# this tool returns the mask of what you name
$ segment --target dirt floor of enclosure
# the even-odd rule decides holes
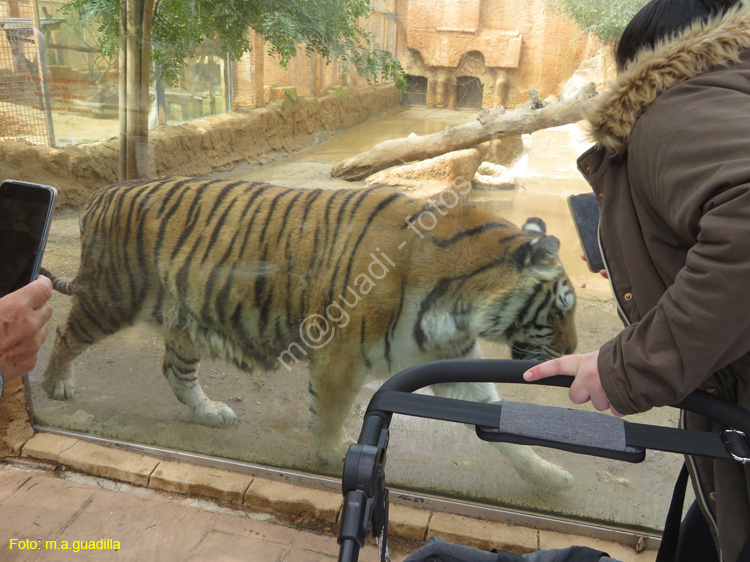
[[[228,403],[234,410],[240,421],[227,429],[214,429],[194,424],[187,409],[177,401],[161,374],[162,338],[152,326],[140,325],[117,334],[89,349],[76,360],[76,396],[68,401],[49,400],[40,386],[53,338],[43,348],[38,367],[28,376],[36,423],[120,440],[339,477],[340,469],[323,466],[316,458],[307,426],[307,371],[303,365],[271,372],[246,373],[213,361],[203,361],[199,372],[207,396]],[[467,428],[426,420],[396,417],[393,423],[387,475],[392,486],[563,516],[649,529],[660,529],[673,483],[682,461],[677,456],[650,452],[644,462],[636,465],[548,450],[538,451],[546,458],[567,468],[576,479],[572,488],[555,494],[529,485],[515,473],[508,461],[484,442],[469,437]],[[567,194],[587,190],[576,174],[573,161],[578,147],[570,145],[570,131],[544,131],[527,140],[530,151],[518,172],[517,189],[507,193],[474,192],[473,198],[517,223],[530,214],[544,217],[550,232],[562,240],[563,260],[579,295],[576,317],[580,352],[593,351],[621,329],[606,281],[588,272],[580,259],[580,249],[563,200]],[[332,188],[353,183],[331,180],[329,173],[333,163],[367,148],[366,141],[386,134],[394,138],[408,135],[415,124],[433,121],[438,130],[450,122],[474,118],[468,113],[409,110],[395,119],[373,120],[286,161],[261,168],[236,169],[222,176],[261,179],[282,185]],[[44,266],[63,278],[73,278],[79,259],[77,212],[58,213],[50,234]],[[509,386],[499,390],[505,399],[569,406],[565,390]],[[371,380],[359,396],[346,426],[350,435],[356,437],[364,410],[379,381]],[[678,417],[676,411],[664,410],[637,416],[633,420],[673,425]],[[69,307],[68,297],[55,293],[53,327],[64,321]],[[485,344],[483,348],[487,357],[506,357],[508,351],[501,346]]]

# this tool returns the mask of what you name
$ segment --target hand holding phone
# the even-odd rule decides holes
[[[16,291],[36,279],[44,251],[57,192],[54,187],[44,185],[12,180],[5,180],[0,185],[0,297]]]
[[[45,246],[57,192],[53,187],[11,180],[0,183],[0,324],[6,328],[0,334],[0,395],[5,381],[10,381],[29,372],[36,363],[38,352],[47,335],[47,322],[53,313],[48,301],[53,291],[49,279],[41,279],[35,282]]]
[[[599,214],[598,202],[594,193],[585,193],[587,194],[573,195],[569,196],[568,203],[580,242],[590,271],[598,273],[605,269],[604,261],[600,250],[598,236]]]
[[[49,279],[42,277],[0,299],[0,325],[7,329],[0,332],[0,395],[3,381],[8,382],[31,371],[36,364],[38,352],[47,336],[47,323],[52,315],[52,308],[48,302],[52,294],[52,285]]]

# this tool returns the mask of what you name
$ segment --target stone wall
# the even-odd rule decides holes
[[[354,125],[398,106],[401,94],[390,85],[351,90],[338,89],[318,98],[297,97],[293,91],[288,91],[285,99],[262,108],[199,119],[173,126],[160,126],[150,132],[149,147],[153,177],[172,175],[199,176],[218,170],[226,170],[241,162],[260,163],[293,153],[322,139],[328,134]],[[117,182],[119,140],[112,139],[100,143],[52,148],[19,141],[0,141],[0,177],[50,184],[59,190],[58,208],[80,208],[95,189]]]
[[[515,107],[526,102],[530,89],[536,89],[543,99],[558,94],[567,80],[581,63],[595,54],[600,45],[593,37],[582,35],[578,27],[571,21],[548,11],[546,0],[397,0],[399,35],[398,56],[408,75],[427,77],[426,106],[457,108],[457,85],[459,77],[477,77],[481,83],[483,92],[482,107]]]

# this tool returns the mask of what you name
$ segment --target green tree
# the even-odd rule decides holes
[[[549,0],[548,6],[553,12],[562,14],[574,20],[584,33],[590,33],[609,44],[614,44],[617,40],[627,24],[637,11],[650,0]]]
[[[370,14],[370,0],[70,0],[64,8],[79,17],[84,25],[95,27],[100,32],[99,45],[104,55],[118,53],[120,57],[120,79],[121,179],[141,177],[147,169],[147,145],[148,87],[153,78],[168,83],[174,83],[184,62],[206,38],[212,38],[223,51],[236,59],[252,49],[247,32],[251,27],[266,40],[270,52],[280,58],[285,66],[303,44],[307,54],[320,53],[329,63],[336,58],[342,62],[345,70],[352,67],[369,80],[400,79],[404,72],[392,53],[371,48],[371,36],[356,21]],[[152,60],[156,76],[149,75]]]

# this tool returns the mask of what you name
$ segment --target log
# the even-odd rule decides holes
[[[590,83],[575,97],[552,104],[544,104],[539,108],[538,95],[532,89],[530,103],[517,110],[507,113],[502,107],[495,110],[482,110],[475,120],[458,126],[449,126],[441,132],[423,136],[413,136],[381,142],[368,151],[338,163],[331,171],[331,176],[351,181],[361,180],[376,172],[392,166],[427,159],[456,150],[464,149],[505,136],[530,133],[543,129],[580,121],[592,99],[596,94],[595,84]]]

